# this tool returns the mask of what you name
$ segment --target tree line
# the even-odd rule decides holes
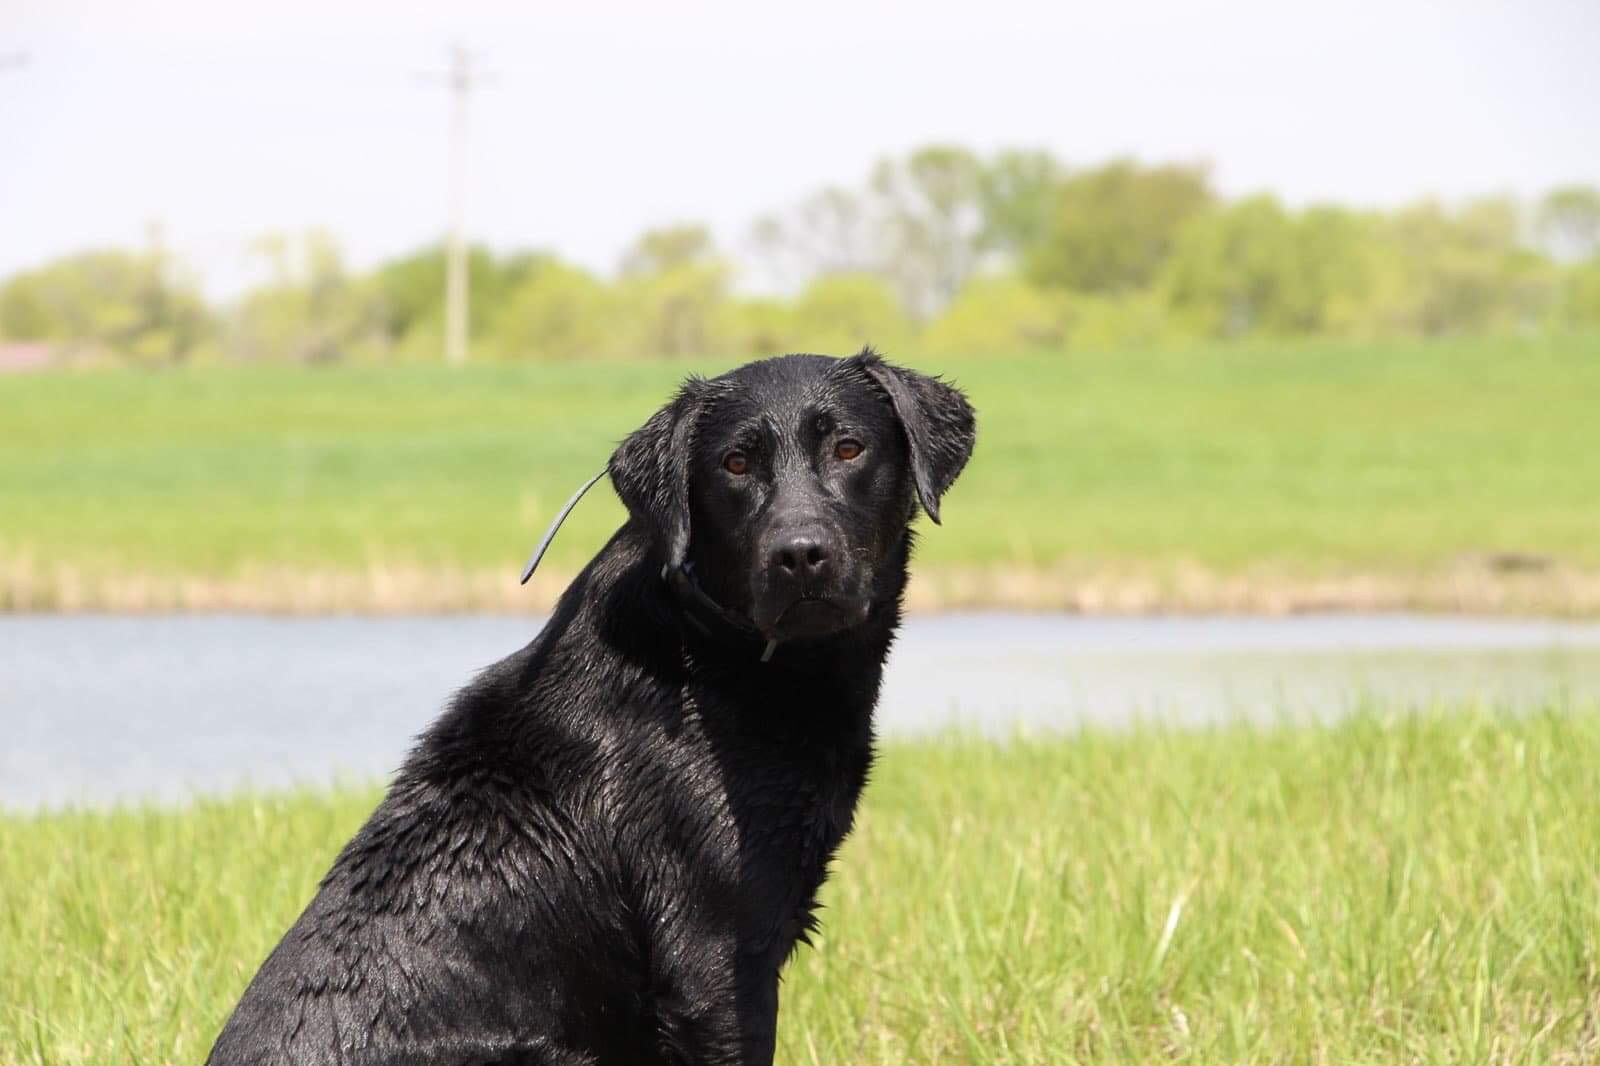
[[[1531,204],[1494,196],[1450,207],[1430,200],[1384,211],[1325,204],[1291,208],[1270,195],[1225,199],[1202,166],[1117,160],[1079,169],[1036,151],[1004,151],[985,157],[958,147],[933,146],[881,161],[855,186],[830,187],[756,220],[732,247],[719,246],[706,226],[687,224],[650,230],[638,238],[607,277],[538,251],[498,254],[477,246],[469,254],[472,356],[485,360],[768,354],[793,350],[842,351],[870,342],[893,351],[981,354],[1227,338],[1321,335],[1372,337],[1581,330],[1600,327],[1600,189],[1581,185],[1554,189]],[[60,357],[158,364],[198,361],[436,361],[444,348],[444,258],[440,247],[424,248],[361,273],[349,268],[330,234],[317,231],[256,242],[268,279],[221,307],[210,303],[183,264],[161,249],[92,251],[60,259],[0,282],[0,341],[44,343]]]

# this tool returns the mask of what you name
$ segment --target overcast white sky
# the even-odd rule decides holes
[[[856,181],[876,157],[931,141],[1049,148],[1071,163],[1117,156],[1208,161],[1225,192],[1273,190],[1290,199],[1386,204],[1429,194],[1455,199],[1486,192],[1535,193],[1557,182],[1600,182],[1600,0],[1236,2],[916,3],[603,2],[518,4],[229,0],[155,4],[100,0],[0,1],[0,276],[61,253],[97,245],[141,243],[150,220],[222,292],[248,277],[241,247],[260,232],[319,224],[334,230],[359,266],[436,238],[444,225],[447,94],[415,78],[442,65],[452,40],[480,50],[498,82],[473,98],[469,224],[473,237],[499,247],[544,247],[607,271],[630,238],[646,225],[700,219],[731,244],[753,216],[827,183]]]

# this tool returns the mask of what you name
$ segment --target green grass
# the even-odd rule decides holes
[[[1126,574],[1162,580],[1186,566],[1212,574],[1387,575],[1441,572],[1492,552],[1533,553],[1588,574],[1600,570],[1600,417],[1600,338],[1419,343],[1305,342],[1166,351],[951,360],[932,365],[967,387],[981,414],[978,454],[946,504],[946,526],[926,536],[921,558],[928,572],[978,567]],[[720,371],[727,360],[686,364],[523,365],[469,368],[217,368],[175,372],[58,372],[0,377],[0,603],[50,597],[21,587],[71,582],[92,606],[96,587],[135,575],[233,581],[317,572],[513,573],[557,506],[665,396],[685,370]],[[619,522],[620,508],[601,491],[576,512],[550,558],[554,568],[572,572]]]
[[[1082,735],[993,743],[960,738],[890,745],[825,894],[822,938],[788,968],[779,1034],[782,1063],[1107,1062],[1595,1062],[1600,1052],[1600,709],[1557,707],[1519,718],[1464,708],[1413,715],[1370,711],[1335,725]],[[197,1062],[259,960],[311,895],[317,878],[375,801],[373,789],[211,801],[183,809],[0,817],[0,1063]]]

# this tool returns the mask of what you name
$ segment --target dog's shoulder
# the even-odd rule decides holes
[[[529,648],[489,668],[453,698],[447,711],[423,734],[379,805],[335,859],[315,897],[261,968],[217,1044],[218,1062],[229,1062],[229,1048],[259,1047],[265,1034],[285,1048],[286,1062],[343,1061],[342,1053],[356,1049],[381,1057],[389,1049],[419,1046],[466,1023],[448,1005],[472,1015],[471,1031],[517,1047],[524,1036],[555,1026],[546,1015],[562,1002],[551,989],[572,981],[573,967],[595,958],[615,924],[616,873],[596,813],[599,778],[592,769],[604,758],[596,735],[569,706],[528,692]]]

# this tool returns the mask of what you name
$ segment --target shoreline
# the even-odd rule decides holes
[[[971,610],[1001,610],[1111,616],[1232,614],[1289,615],[1308,613],[1410,613],[1600,619],[1600,571],[1553,565],[1534,569],[1501,569],[1482,560],[1469,560],[1444,568],[1416,573],[1343,572],[1316,575],[1263,566],[1241,573],[1222,573],[1192,564],[1134,569],[991,566],[915,566],[906,597],[907,613],[924,614]],[[524,588],[509,571],[377,566],[357,570],[261,568],[233,577],[157,574],[88,574],[64,567],[50,572],[0,563],[0,614],[154,614],[236,612],[284,615],[547,614],[575,573],[542,570]]]

